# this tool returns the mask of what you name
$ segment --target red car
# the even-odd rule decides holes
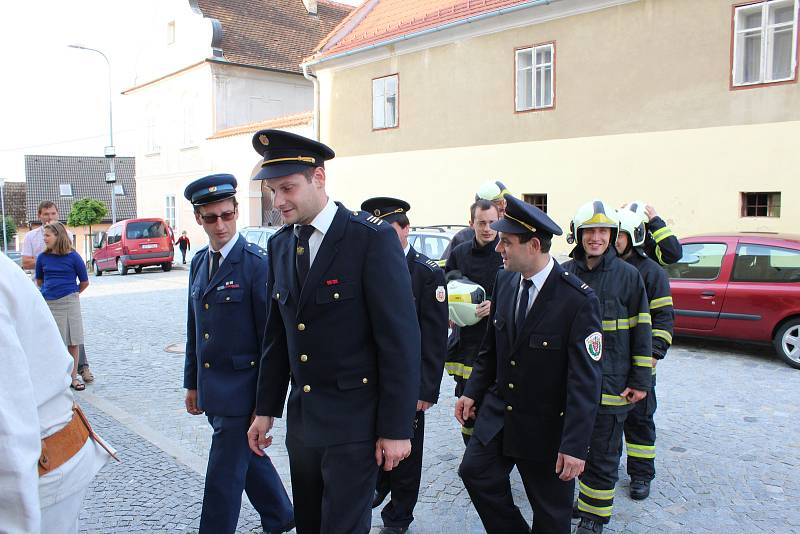
[[[107,232],[99,232],[95,237],[95,250],[92,261],[92,268],[96,276],[101,276],[103,271],[115,270],[121,275],[126,275],[129,269],[134,269],[138,274],[145,266],[159,266],[165,271],[171,271],[174,251],[172,230],[161,218],[144,218],[142,219],[129,219],[118,222],[111,226]]]
[[[675,311],[675,334],[760,342],[772,342],[779,356],[791,366],[800,369],[800,236],[774,233],[733,233],[696,236],[682,239],[683,257],[679,262],[666,268],[670,279]]]

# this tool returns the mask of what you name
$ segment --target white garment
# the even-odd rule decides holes
[[[528,289],[529,293],[528,303],[526,311],[526,315],[530,310],[535,300],[554,267],[554,261],[552,255],[545,267],[527,280],[532,280],[532,286]],[[515,318],[518,311],[521,294],[523,287],[523,282],[525,278],[521,276],[519,283],[519,288],[517,294],[517,303],[515,307]]]
[[[220,252],[221,256],[219,262],[220,267],[225,259],[237,242],[240,235],[237,231],[230,240],[218,251],[213,250],[213,249],[209,243],[209,252],[208,256],[209,260],[209,273],[211,270],[211,266],[213,262],[212,254],[215,252]]]
[[[92,441],[74,457],[59,468],[42,477],[38,477],[38,461],[41,450],[41,439],[57,432],[72,419],[73,398],[69,388],[73,361],[62,341],[53,317],[39,291],[30,283],[21,269],[4,255],[0,253],[0,361],[4,370],[0,375],[0,497],[0,532],[11,534],[25,534],[73,532],[72,518],[61,515],[56,523],[54,516],[41,509],[53,506],[84,492],[92,479],[110,457]]]
[[[326,233],[330,227],[336,214],[338,209],[334,201],[329,198],[325,207],[321,210],[310,224],[316,229],[309,238],[309,267],[312,265]],[[299,234],[300,225],[296,224],[294,229],[296,237]]]

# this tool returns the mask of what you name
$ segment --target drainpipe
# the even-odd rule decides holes
[[[316,75],[310,73],[308,64],[301,64],[303,76],[313,83],[314,99],[312,118],[312,126],[314,134],[314,139],[318,141],[320,140],[320,94],[319,81]]]

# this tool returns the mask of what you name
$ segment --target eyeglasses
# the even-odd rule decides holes
[[[235,209],[231,211],[226,211],[218,215],[217,214],[213,214],[199,215],[205,224],[215,224],[220,217],[222,220],[227,222],[233,220],[236,212]]]

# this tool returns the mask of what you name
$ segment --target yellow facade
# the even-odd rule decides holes
[[[502,17],[476,28],[446,30],[427,46],[413,39],[364,54],[323,62],[313,66],[321,82],[320,113],[321,137],[338,152],[328,170],[335,196],[354,206],[369,195],[398,195],[412,203],[412,222],[419,224],[464,223],[476,188],[481,182],[500,178],[515,194],[548,194],[548,212],[565,230],[576,206],[596,196],[615,204],[634,199],[650,201],[680,236],[712,231],[765,230],[791,232],[800,227],[797,167],[791,157],[800,138],[800,87],[797,82],[735,90],[730,89],[732,1],[726,0],[641,0],[517,27]],[[515,48],[546,42],[555,42],[555,107],[549,110],[515,114]],[[373,131],[371,119],[371,79],[397,73],[398,77],[399,128]],[[781,192],[780,218],[741,218],[741,192]]]

